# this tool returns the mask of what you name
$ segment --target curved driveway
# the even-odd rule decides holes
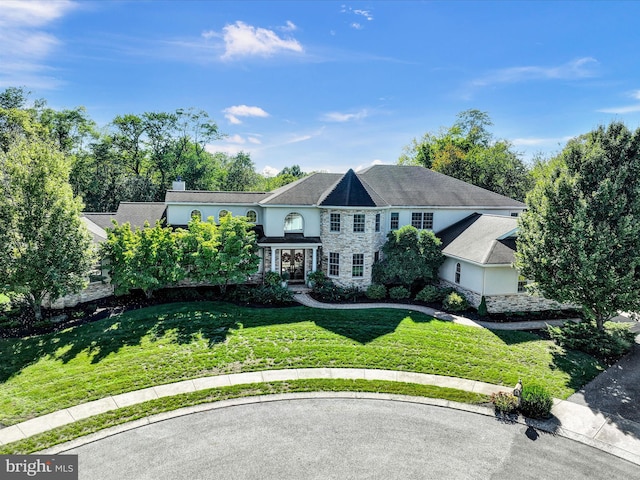
[[[504,424],[493,418],[461,411],[420,404],[382,400],[326,399],[287,400],[241,405],[184,416],[134,429],[64,452],[79,454],[80,479],[190,479],[338,479],[361,478],[400,479],[421,478],[497,479],[518,478],[573,479],[596,478],[619,479],[640,478],[640,467],[585,445],[563,438],[537,432],[520,424]]]

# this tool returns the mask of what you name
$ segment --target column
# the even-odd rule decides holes
[[[271,249],[271,271],[274,272],[276,271],[276,253],[277,249],[276,248],[272,246]]]
[[[312,252],[312,272],[315,272],[317,268],[317,247],[313,247]]]

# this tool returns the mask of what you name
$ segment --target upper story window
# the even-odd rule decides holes
[[[304,224],[302,215],[295,213],[290,213],[285,217],[284,228],[284,233],[302,233],[304,229]]]
[[[252,210],[248,210],[250,211],[247,211],[246,216],[249,222],[254,223],[256,223],[257,219],[257,215],[256,211]]]
[[[397,230],[399,227],[399,213],[397,212],[392,212],[390,218],[390,229],[393,230]]]
[[[455,283],[458,284],[460,283],[461,275],[461,264],[459,263],[456,264],[455,279]]]
[[[364,254],[353,254],[352,263],[352,277],[363,277],[364,273]]]
[[[199,221],[203,220],[202,219],[202,215],[200,211],[196,209],[194,210],[192,210],[190,216],[191,219],[195,219]]]
[[[429,212],[428,213],[424,212],[412,212],[412,226],[418,229],[433,229],[433,213]]]
[[[223,209],[219,211],[219,216],[220,220],[221,218],[226,216],[230,214],[231,213],[227,210]]]
[[[512,217],[518,217],[518,212],[511,212],[510,215]]]
[[[331,213],[330,216],[330,231],[333,232],[340,232],[341,224],[341,215],[338,213]]]
[[[354,214],[353,225],[353,231],[356,232],[364,232],[365,230],[365,214]]]
[[[380,232],[381,216],[379,212],[375,217],[375,232]]]

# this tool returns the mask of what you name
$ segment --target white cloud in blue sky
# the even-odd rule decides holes
[[[254,56],[269,57],[282,52],[290,52],[303,53],[303,46],[295,38],[284,38],[279,36],[275,31],[264,28],[252,26],[242,21],[237,21],[233,24],[229,24],[223,27],[221,34],[212,30],[202,33],[203,37],[208,39],[218,37],[222,37],[225,47],[224,52],[220,58],[224,60],[231,60],[246,57]],[[288,32],[296,30],[296,26],[291,21],[287,21],[286,27],[283,30]]]
[[[640,16],[640,2],[576,2],[502,1],[465,2],[331,1],[261,2],[168,0],[163,2],[72,0],[15,1],[0,0],[0,87],[24,86],[55,108],[86,107],[89,115],[103,128],[117,115],[193,107],[207,111],[227,137],[208,146],[209,151],[249,152],[258,170],[298,164],[305,170],[343,171],[377,161],[393,164],[411,139],[453,124],[457,113],[471,108],[487,112],[493,120],[493,135],[511,141],[527,160],[539,152],[552,156],[568,139],[622,116],[631,129],[640,126],[640,66],[635,60],[640,49],[637,21]]]

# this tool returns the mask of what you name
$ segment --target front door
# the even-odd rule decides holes
[[[304,268],[305,270],[305,253],[304,249],[286,249],[282,250],[281,261],[281,272],[288,271],[290,276],[290,283],[304,283],[305,275]]]

